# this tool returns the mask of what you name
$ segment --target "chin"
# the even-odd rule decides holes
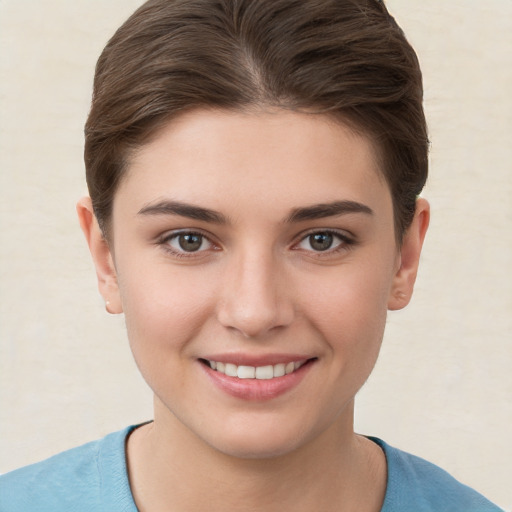
[[[210,444],[213,448],[227,456],[239,459],[249,459],[253,460],[270,459],[281,457],[286,455],[296,450],[301,445],[297,441],[274,439],[276,438],[269,438],[263,434],[259,434],[257,438],[252,439],[247,436],[239,436],[229,439],[224,442],[215,441],[215,444]]]
[[[203,440],[216,450],[228,456],[241,459],[270,459],[284,456],[293,452],[308,444],[315,436],[314,431],[308,434],[306,429],[291,425],[275,425],[275,421],[268,424],[264,422],[252,421],[248,424],[226,426],[221,433],[210,431]]]

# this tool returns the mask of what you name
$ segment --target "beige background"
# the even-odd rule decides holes
[[[512,121],[512,2],[508,0],[427,0],[388,0],[388,4],[419,53],[425,75],[426,103],[432,141],[431,178],[425,193],[434,209],[414,302],[406,311],[390,314],[383,352],[373,376],[360,394],[356,422],[358,431],[375,436],[436,462],[507,509],[512,511],[512,169],[511,125]],[[0,0],[0,473],[151,417],[151,396],[132,363],[121,318],[108,316],[98,295],[93,270],[75,218],[74,203],[85,191],[82,157],[82,128],[88,108],[94,64],[109,35],[140,2],[135,0]]]

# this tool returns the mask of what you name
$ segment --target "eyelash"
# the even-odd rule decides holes
[[[156,242],[162,246],[164,250],[171,254],[173,257],[182,258],[193,258],[206,252],[213,247],[219,250],[217,245],[213,242],[209,236],[199,231],[189,230],[180,230],[165,235]],[[320,257],[326,257],[347,249],[351,246],[355,245],[356,241],[345,233],[336,230],[328,229],[315,229],[300,235],[300,241],[293,243],[292,250],[301,250],[298,246],[309,238],[315,235],[329,235],[340,241],[334,248],[328,248],[325,250],[304,249],[305,251],[310,252]],[[170,246],[170,242],[175,239],[184,235],[201,237],[201,246],[206,241],[210,246],[209,248],[195,251],[176,250]]]
[[[212,247],[218,247],[211,239],[209,236],[199,231],[189,230],[179,230],[165,235],[156,242],[163,247],[163,249],[175,257],[180,258],[192,258],[204,253],[208,250],[188,251],[183,250],[182,252],[171,247],[170,242],[175,239],[184,235],[201,237],[201,246],[206,241]]]
[[[348,249],[356,244],[356,240],[343,232],[331,229],[315,229],[301,235],[299,241],[293,245],[293,250],[301,250],[298,246],[309,238],[315,235],[329,235],[340,242],[333,248],[330,247],[323,251],[319,250],[305,250],[308,252],[312,252],[317,257],[328,257]]]

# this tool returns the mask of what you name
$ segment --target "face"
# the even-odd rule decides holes
[[[412,288],[404,277],[412,256],[404,258],[395,241],[392,201],[388,187],[377,168],[370,142],[324,116],[277,111],[249,114],[202,110],[189,113],[169,124],[157,137],[134,156],[113,203],[111,254],[96,256],[101,291],[114,309],[125,313],[130,344],[138,366],[156,396],[155,420],[222,452],[241,457],[265,457],[287,453],[314,442],[331,431],[351,430],[353,398],[373,369],[380,347],[388,307],[397,308],[406,304]],[[414,276],[419,248],[412,259]]]

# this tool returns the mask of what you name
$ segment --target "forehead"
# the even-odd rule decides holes
[[[388,187],[378,168],[375,152],[370,139],[354,132],[348,127],[326,115],[299,113],[282,110],[248,113],[207,110],[196,110],[182,115],[165,125],[149,143],[143,146],[132,156],[124,179],[116,195],[114,206],[128,196],[133,207],[164,197],[196,203],[220,210],[228,209],[240,200],[245,208],[282,210],[300,205],[342,200],[390,202]]]

